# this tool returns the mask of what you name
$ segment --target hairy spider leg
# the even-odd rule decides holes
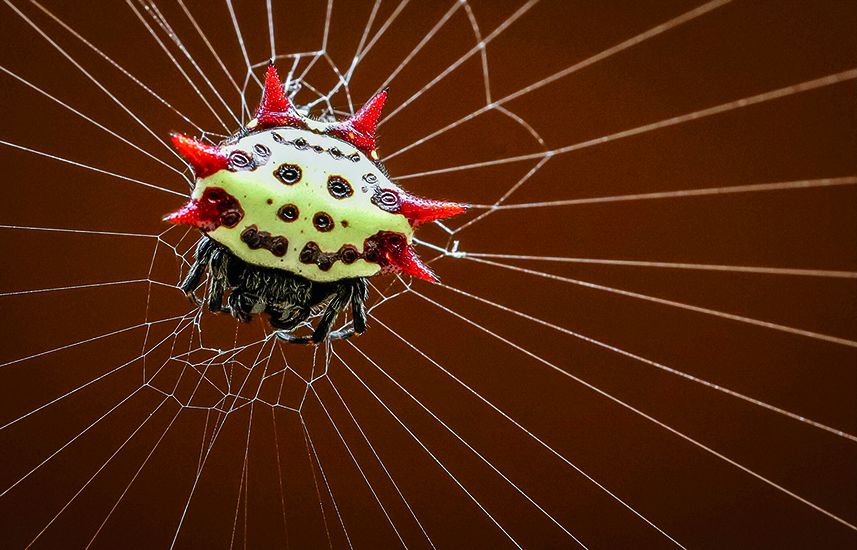
[[[254,297],[239,291],[237,289],[233,289],[229,296],[227,301],[229,309],[233,316],[245,323],[249,323],[252,318],[252,311],[257,301]]]
[[[208,294],[208,306],[210,311],[214,313],[224,310],[223,305],[223,299],[228,281],[228,272],[230,257],[220,246],[216,246],[210,255],[209,266],[210,280]]]
[[[279,339],[290,343],[303,344],[318,343],[328,340],[347,339],[356,334],[362,334],[366,329],[367,321],[365,303],[368,296],[368,282],[364,277],[340,282],[337,289],[328,303],[320,321],[312,336],[299,337],[291,334],[288,329],[279,330],[276,334]],[[350,300],[354,325],[349,328],[335,331],[331,331],[332,324]],[[299,319],[296,325],[303,320]]]
[[[197,244],[195,255],[195,260],[190,269],[186,277],[180,285],[180,288],[189,299],[197,306],[201,305],[201,301],[196,297],[195,293],[196,289],[200,286],[202,278],[206,271],[213,248],[213,240],[206,237],[202,237]]]
[[[345,306],[350,302],[353,291],[353,287],[349,280],[348,282],[337,284],[337,288],[329,302],[317,325],[312,337],[313,343],[319,343],[325,340],[331,331],[333,323]]]
[[[282,310],[270,305],[266,307],[265,311],[269,316],[269,322],[272,327],[281,331],[290,331],[294,329],[309,318],[311,313],[310,309],[306,308],[294,310]]]
[[[354,286],[351,305],[352,307],[353,331],[359,334],[364,333],[367,327],[367,316],[365,304],[368,297],[368,282],[366,278],[359,278],[354,280]]]

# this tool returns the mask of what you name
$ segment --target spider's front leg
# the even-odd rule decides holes
[[[365,278],[358,278],[353,280],[340,283],[323,314],[312,336],[312,341],[317,344],[327,339],[331,340],[346,339],[356,334],[362,334],[366,329],[366,315],[365,304],[368,294],[368,284]],[[349,301],[351,302],[353,321],[353,327],[346,329],[331,332],[333,323]]]
[[[277,338],[286,342],[296,344],[309,344],[313,343],[312,337],[308,336],[293,336],[290,332],[282,330],[278,330],[276,334]]]
[[[268,306],[265,310],[269,317],[269,322],[271,326],[279,331],[291,331],[310,317],[310,309],[287,309],[283,310]]]
[[[236,318],[246,323],[250,322],[252,317],[253,309],[258,299],[257,297],[251,295],[245,294],[242,287],[234,288],[228,298],[229,312]]]
[[[367,322],[366,301],[368,297],[368,282],[366,278],[361,277],[354,280],[353,285],[353,290],[351,298],[351,303],[353,323],[353,332],[359,334],[364,333],[367,327]]]
[[[317,344],[323,342],[330,335],[333,322],[351,298],[354,290],[350,283],[341,283],[337,287],[320,320],[312,336],[312,341]]]
[[[324,311],[311,337],[307,336],[295,336],[289,333],[287,329],[278,330],[276,334],[279,339],[292,343],[305,344],[318,344],[328,339],[338,339],[350,337],[354,332],[353,330],[331,332],[332,325],[342,310],[352,297],[354,289],[351,282],[343,282],[336,286]],[[294,327],[306,318],[295,319]]]
[[[226,289],[229,285],[228,273],[229,259],[228,253],[219,247],[215,247],[210,255],[209,266],[210,279],[207,298],[209,310],[214,313],[218,312],[223,310],[223,297]]]
[[[196,297],[195,292],[199,286],[211,258],[211,254],[214,249],[213,241],[208,236],[203,236],[198,243],[196,248],[194,261],[186,277],[180,285],[180,288],[193,304],[199,306],[202,302]]]
[[[299,310],[295,313],[290,314],[286,312],[268,309],[271,325],[277,329],[275,333],[278,339],[282,340],[289,343],[300,344],[311,344],[313,341],[311,336],[296,336],[291,333],[296,327],[307,320],[310,316],[310,309]]]
[[[364,333],[367,327],[367,315],[365,305],[368,295],[368,283],[366,278],[358,278],[353,281],[351,297],[352,317],[353,327],[346,329],[334,331],[329,333],[327,338],[330,340],[347,339],[351,337],[355,334],[360,334]]]

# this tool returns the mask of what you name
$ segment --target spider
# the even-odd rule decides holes
[[[266,313],[279,338],[292,343],[320,343],[330,339],[348,338],[366,331],[367,278],[380,273],[401,273],[436,282],[436,275],[418,258],[411,243],[415,226],[459,214],[467,208],[463,204],[425,199],[408,194],[391,180],[377,153],[375,133],[388,90],[378,93],[350,118],[326,123],[299,113],[287,96],[272,63],[267,70],[261,102],[249,124],[216,146],[178,134],[171,135],[172,143],[191,166],[197,179],[189,202],[163,220],[197,227],[203,234],[197,246],[194,263],[180,287],[193,302],[199,303],[195,293],[207,271],[209,279],[206,301],[211,312],[224,311],[247,323],[257,314]],[[297,336],[291,332],[319,312],[321,316],[311,336]],[[337,317],[350,303],[352,327],[332,332]]]

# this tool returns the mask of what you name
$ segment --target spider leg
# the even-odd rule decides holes
[[[358,333],[352,327],[347,329],[339,330],[330,332],[328,336],[328,340],[343,340],[348,339]]]
[[[367,322],[367,316],[365,304],[368,297],[368,284],[366,278],[356,278],[353,283],[353,289],[351,297],[351,303],[353,322],[353,329],[352,333],[362,334],[366,330]],[[351,333],[343,338],[351,337]],[[331,334],[332,339],[336,332]]]
[[[366,328],[366,319],[365,302],[368,291],[368,284],[363,277],[352,282],[343,283],[338,286],[326,307],[312,336],[295,336],[288,332],[308,318],[310,310],[302,310],[300,314],[291,318],[283,319],[283,314],[269,308],[265,310],[271,315],[271,325],[279,329],[275,334],[279,339],[290,343],[301,344],[317,344],[327,340],[347,339],[354,335],[364,332]],[[354,323],[354,328],[343,329],[331,332],[332,326],[341,311],[351,300]]]
[[[218,248],[211,253],[209,262],[210,270],[210,281],[208,293],[208,308],[214,313],[218,312],[223,310],[223,298],[228,282],[228,270],[229,256]]]
[[[280,330],[276,332],[277,338],[284,341],[295,344],[309,344],[313,343],[312,337],[308,336],[300,336],[302,337],[295,336],[288,332]]]
[[[301,309],[287,309],[283,310],[269,306],[264,310],[270,317],[269,322],[275,329],[288,331],[293,329],[306,320],[310,314],[309,310]]]
[[[314,336],[295,336],[284,330],[280,330],[276,332],[277,338],[290,343],[301,344],[321,343],[314,340]],[[355,334],[355,330],[351,328],[334,331],[328,333],[327,338],[329,340],[334,340],[347,339]]]
[[[353,289],[351,284],[340,284],[334,294],[327,306],[312,336],[312,341],[315,343],[323,342],[330,334],[333,323],[341,311],[351,298],[353,293]]]
[[[252,316],[252,310],[255,304],[255,300],[250,296],[242,292],[240,288],[235,288],[229,296],[228,299],[229,312],[236,318],[246,323],[250,323]]]
[[[197,305],[201,305],[201,303],[195,294],[195,290],[199,287],[201,280],[210,261],[210,255],[213,248],[212,244],[212,240],[205,236],[203,236],[198,243],[195,253],[195,260],[186,277],[180,285],[180,288],[191,301],[193,303]]]

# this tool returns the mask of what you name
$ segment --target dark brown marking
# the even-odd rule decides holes
[[[244,171],[252,171],[267,162],[267,157],[260,157],[251,153],[240,150],[235,150],[230,153],[228,157],[228,169],[233,172]]]
[[[347,220],[343,220],[340,222],[343,227],[347,227],[349,226],[349,222]]]
[[[323,271],[329,271],[335,262],[335,259],[329,255],[325,254],[319,257],[316,262],[317,267]]]
[[[328,178],[327,185],[328,192],[335,198],[342,199],[349,197],[353,195],[353,190],[349,182],[344,177],[336,175],[333,175]]]
[[[215,187],[207,187],[199,200],[192,201],[196,207],[194,211],[193,219],[185,223],[191,223],[206,232],[211,231],[222,225],[231,228],[235,227],[244,216],[244,212],[239,201],[223,189]]]
[[[299,182],[302,177],[302,169],[297,165],[285,163],[277,168],[274,172],[274,175],[282,182],[288,185],[293,185]]]
[[[376,188],[373,195],[370,199],[371,202],[381,209],[391,213],[399,213],[400,209],[400,199],[398,194],[394,191],[377,187]]]
[[[262,248],[267,250],[277,257],[282,257],[288,252],[288,240],[283,236],[274,236],[270,233],[265,231],[259,231],[256,225],[251,225],[244,229],[241,234],[241,240],[246,243],[250,249],[255,250]]]
[[[319,231],[323,232],[327,232],[331,231],[334,227],[334,222],[330,215],[324,212],[319,212],[314,215],[313,220],[313,224],[315,228]]]
[[[257,227],[253,225],[244,229],[241,234],[241,240],[247,244],[249,248],[254,250],[261,247],[262,239]]]
[[[287,253],[288,249],[288,241],[282,236],[278,236],[273,238],[269,241],[269,245],[268,249],[274,256],[281,257]]]
[[[343,263],[347,264],[351,264],[355,262],[361,256],[355,247],[351,245],[343,245],[340,249],[339,254],[339,258]]]
[[[233,210],[233,211],[226,212],[221,216],[221,220],[223,225],[230,228],[235,227],[242,217],[242,214],[238,212]]]
[[[267,202],[268,205],[272,205],[273,204],[273,200],[272,198],[268,198],[266,202]]]
[[[392,232],[382,231],[364,240],[363,258],[367,261],[384,265],[387,259],[385,253],[391,251],[396,252],[407,246],[407,241],[403,234]]]
[[[296,205],[291,204],[287,204],[278,209],[278,217],[282,220],[286,222],[293,222],[297,220],[299,216],[299,210]]]
[[[312,241],[308,241],[300,253],[299,259],[302,263],[307,264],[315,263],[321,251],[318,245]]]
[[[315,264],[322,271],[329,271],[337,261],[341,261],[347,265],[352,264],[363,256],[354,245],[348,244],[343,245],[337,252],[326,252],[322,251],[317,243],[309,241],[300,252],[299,259],[303,264]]]
[[[363,258],[368,262],[379,264],[382,273],[393,272],[398,272],[397,268],[391,264],[390,257],[401,257],[403,251],[408,245],[407,239],[403,234],[399,233],[385,231],[381,231],[364,240],[363,253]]]

